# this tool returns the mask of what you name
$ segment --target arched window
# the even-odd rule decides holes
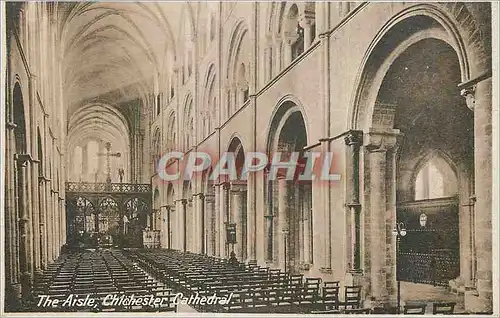
[[[422,200],[449,197],[457,195],[458,187],[458,183],[456,175],[448,163],[442,158],[438,156],[435,156],[422,166],[415,180],[415,200]]]
[[[292,61],[294,60],[304,52],[304,30],[297,21],[297,24],[295,32],[297,38],[295,42],[292,45],[291,51],[292,57]]]
[[[249,87],[246,75],[246,68],[244,63],[241,63],[238,72],[238,83],[240,98],[239,96],[239,101],[240,105],[239,106],[247,101],[249,96]]]

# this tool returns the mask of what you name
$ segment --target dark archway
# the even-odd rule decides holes
[[[228,148],[228,152],[234,155],[237,179],[230,182],[230,189],[231,193],[229,203],[229,214],[225,216],[229,224],[234,224],[236,231],[236,242],[231,245],[232,251],[234,251],[237,259],[241,261],[245,261],[247,257],[247,235],[248,231],[247,226],[247,182],[241,178],[244,165],[245,157],[244,147],[239,137],[233,137]]]
[[[460,253],[459,218],[460,194],[465,198],[469,198],[470,172],[473,165],[473,112],[467,107],[464,99],[460,96],[457,87],[461,80],[460,66],[454,49],[442,40],[436,39],[424,39],[409,46],[392,64],[385,77],[377,97],[376,104],[388,108],[394,107],[394,127],[403,134],[396,158],[396,182],[397,221],[406,223],[408,235],[402,242],[398,260],[400,279],[414,282],[447,285],[450,280],[457,278],[460,274]],[[425,196],[415,197],[415,180],[420,167],[425,168],[424,173],[433,170],[433,174],[425,173],[421,178],[427,177],[430,184],[459,188],[453,193],[441,194],[434,198],[430,197],[429,190],[444,193],[443,189],[423,188]],[[469,169],[444,169],[443,165],[435,165],[426,154],[437,151],[445,153],[454,167],[469,167]],[[456,171],[457,175],[450,175],[444,181],[442,175],[449,170]],[[419,218],[425,218],[428,222],[423,226]],[[450,185],[458,180],[458,184]]]
[[[430,158],[432,153],[442,153],[456,169],[456,177],[460,185],[455,203],[454,224],[459,227],[460,257],[460,274],[465,282],[470,281],[471,273],[470,211],[461,204],[468,204],[474,163],[468,159],[473,152],[473,147],[466,149],[465,144],[471,145],[467,134],[471,132],[467,117],[470,111],[464,108],[466,103],[461,98],[457,85],[469,77],[469,61],[459,35],[447,17],[432,5],[422,5],[398,15],[386,24],[368,50],[360,70],[351,117],[351,127],[365,132],[362,156],[363,186],[361,227],[363,234],[362,245],[363,271],[368,274],[365,287],[367,294],[378,300],[397,295],[397,272],[405,267],[415,269],[421,264],[429,266],[430,262],[425,261],[396,266],[397,239],[389,229],[395,228],[397,222],[407,217],[402,211],[406,202],[414,201],[414,181],[424,157]],[[463,139],[454,145],[452,134],[459,136]],[[464,122],[464,127],[454,126],[453,121]],[[458,149],[447,149],[448,145]]]
[[[302,181],[298,182],[297,177],[300,165],[305,159],[303,150],[307,143],[307,131],[304,117],[300,108],[294,102],[286,101],[277,110],[271,124],[268,140],[268,156],[270,161],[277,153],[281,153],[280,162],[290,161],[292,153],[298,153],[296,170],[293,180],[287,180],[284,173],[278,171],[278,177],[272,181],[269,175],[269,170],[266,171],[266,180],[267,224],[265,232],[267,237],[266,251],[267,259],[289,272],[302,272],[308,269],[312,261],[313,242],[312,237],[312,181]]]

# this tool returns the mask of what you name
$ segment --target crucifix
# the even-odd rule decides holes
[[[106,150],[106,153],[98,153],[98,156],[106,156],[107,158],[107,177],[106,181],[107,183],[111,183],[111,174],[110,161],[110,157],[121,157],[121,153],[117,152],[118,153],[111,153],[111,143],[109,142],[107,142],[105,146]]]

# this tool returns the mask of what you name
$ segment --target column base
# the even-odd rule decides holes
[[[361,285],[361,287],[364,283],[364,278],[363,271],[360,269],[352,269],[354,270],[349,270],[345,275],[345,282],[346,286],[354,286]]]
[[[491,314],[493,311],[493,296],[492,292],[490,293],[484,293],[487,295],[480,295],[477,290],[471,290],[465,292],[464,299],[464,305],[465,309],[468,313],[483,314]]]
[[[6,284],[5,303],[4,311],[8,312],[13,312],[20,311],[21,309],[22,288],[20,283],[15,283],[17,284],[11,284],[9,289]]]

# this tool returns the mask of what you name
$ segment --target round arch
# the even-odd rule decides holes
[[[432,4],[419,4],[402,11],[387,22],[374,39],[367,50],[362,61],[355,84],[349,115],[351,129],[367,129],[371,123],[378,89],[391,65],[398,56],[413,44],[424,39],[433,38],[444,41],[456,51],[460,65],[462,81],[467,80],[470,76],[471,68],[470,55],[476,55],[466,51],[464,41],[455,24],[441,9]],[[403,34],[397,30],[414,30],[407,34]],[[387,45],[393,47],[393,51],[387,52]],[[411,24],[419,28],[410,28]]]

